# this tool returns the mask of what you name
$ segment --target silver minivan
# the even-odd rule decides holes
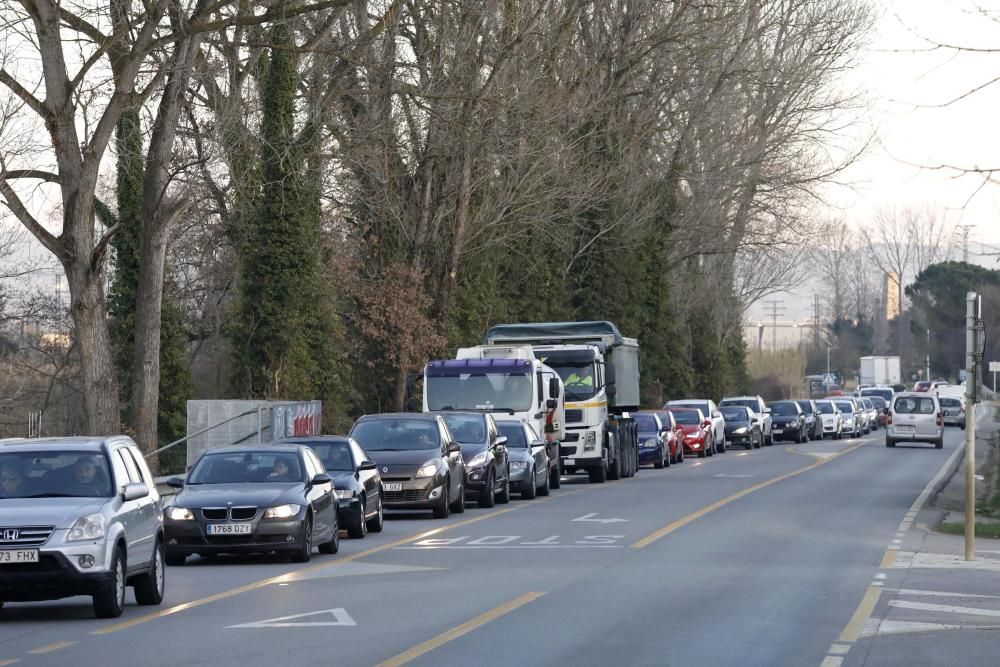
[[[892,400],[886,430],[886,447],[894,447],[897,442],[906,441],[913,442],[917,441],[932,443],[939,449],[943,448],[943,439],[944,429],[941,409],[937,396],[929,392],[906,392],[895,394]]]
[[[0,603],[49,600],[81,595],[91,596],[96,617],[117,618],[124,610],[126,586],[131,585],[140,605],[158,605],[163,598],[165,578],[161,499],[149,470],[135,442],[124,436],[0,440]]]

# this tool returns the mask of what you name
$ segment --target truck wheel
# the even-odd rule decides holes
[[[613,464],[609,463],[608,467],[607,478],[610,480],[619,480],[622,475],[622,462],[621,460],[622,452],[620,448],[618,454],[615,458]]]
[[[596,468],[590,468],[588,471],[591,484],[592,483],[605,483],[608,476],[608,467],[606,461],[603,460]]]

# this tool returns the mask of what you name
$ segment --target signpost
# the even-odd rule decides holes
[[[997,373],[1000,372],[1000,361],[990,361],[989,364],[989,370],[993,375],[993,391],[996,392],[997,390]]]

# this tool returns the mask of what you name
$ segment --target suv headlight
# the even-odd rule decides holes
[[[515,460],[510,460],[510,466],[512,470],[516,470],[525,469],[527,466],[527,462],[523,461]]]
[[[295,517],[300,511],[303,506],[296,504],[287,504],[268,508],[264,514],[263,518],[268,519],[281,519]]]
[[[742,435],[747,433],[747,427],[739,427],[733,431],[734,436],[735,435]]]
[[[477,454],[470,459],[466,465],[466,466],[472,468],[481,467],[486,464],[487,456],[487,452],[484,451]]]
[[[70,529],[67,536],[67,541],[97,540],[106,536],[106,519],[102,513],[95,513],[79,518]]]
[[[419,478],[433,477],[437,474],[439,463],[437,459],[429,461],[420,467],[417,471],[414,477]]]
[[[335,492],[338,499],[350,499],[354,497],[355,493],[354,489],[336,489]]]
[[[181,507],[173,506],[166,508],[165,512],[168,519],[180,521],[194,520],[196,518],[190,509]]]

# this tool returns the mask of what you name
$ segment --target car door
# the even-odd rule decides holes
[[[357,468],[364,462],[370,460],[367,454],[356,440],[349,438],[349,446],[355,460],[356,476],[364,490],[366,502],[366,515],[374,515],[377,511],[381,491],[380,484],[380,477],[377,469],[367,470],[358,470]]]
[[[451,487],[449,490],[449,497],[454,499],[461,495],[465,477],[464,460],[461,451],[448,452],[450,445],[456,442],[445,422],[442,418],[437,418],[438,426],[442,445],[441,450],[443,459],[450,472],[451,480]]]
[[[506,438],[501,435],[495,421],[491,415],[485,415],[489,435],[495,458],[497,471],[497,480],[503,480],[503,484],[498,484],[499,488],[503,488],[509,477],[509,451],[506,442]]]
[[[134,462],[126,460],[127,453],[124,447],[113,447],[110,452],[115,483],[114,491],[121,504],[117,511],[117,517],[124,529],[127,548],[126,561],[130,572],[147,566],[152,556],[151,537],[143,533],[142,501],[147,499],[122,500],[122,492],[128,484],[142,482]]]
[[[336,523],[336,510],[334,486],[331,482],[313,485],[311,481],[317,474],[326,473],[325,467],[311,449],[303,447],[300,451],[307,477],[306,498],[313,510],[314,521],[313,530],[314,542],[319,543],[332,536],[332,532]]]
[[[139,529],[147,541],[145,543],[149,550],[149,557],[152,558],[155,540],[160,528],[162,520],[162,510],[159,495],[156,490],[156,486],[141,454],[136,446],[130,445],[118,451],[124,452],[126,465],[131,475],[132,468],[128,466],[130,461],[136,470],[139,480],[146,485],[149,492],[147,496],[136,501],[139,506]]]

